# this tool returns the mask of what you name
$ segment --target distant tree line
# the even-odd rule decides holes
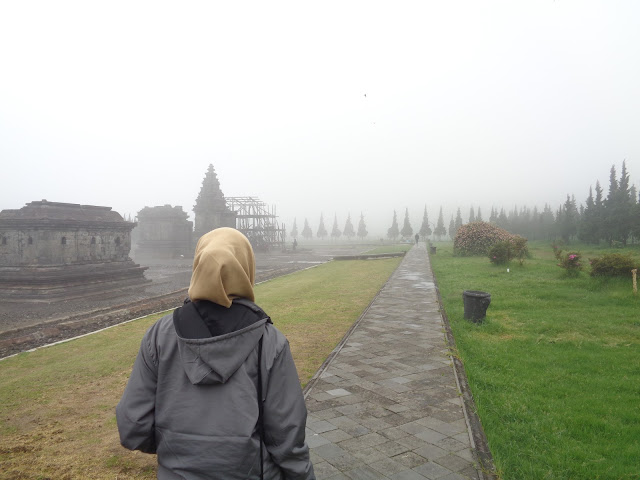
[[[589,187],[589,193],[584,205],[578,205],[574,195],[567,195],[567,200],[554,211],[547,203],[543,209],[525,207],[509,210],[492,208],[487,221],[508,231],[525,237],[531,240],[546,240],[563,239],[566,243],[576,239],[586,243],[597,244],[603,241],[610,245],[624,246],[640,239],[640,196],[636,187],[630,183],[626,162],[622,162],[620,177],[617,176],[615,165],[611,166],[608,191],[606,197],[598,180],[594,188]],[[463,223],[461,209],[457,209],[455,216],[451,215],[447,230],[441,206],[436,224],[432,230],[425,205],[422,224],[419,233],[423,238],[432,234],[438,239],[449,238],[453,239]],[[408,224],[408,211],[405,212],[405,228],[399,232],[395,210],[392,225],[388,232],[388,238],[393,239],[410,236],[410,229],[405,229]],[[481,210],[470,207],[468,222],[484,221]]]
[[[636,187],[630,184],[626,163],[622,162],[621,175],[617,176],[615,165],[611,167],[608,192],[605,196],[599,181],[596,181],[595,188],[589,187],[589,193],[584,204],[578,205],[574,195],[567,195],[566,201],[554,211],[547,203],[541,212],[536,208],[530,209],[526,207],[520,209],[515,208],[506,214],[503,208],[499,211],[492,209],[489,221],[509,231],[526,237],[531,240],[545,240],[562,239],[566,242],[577,240],[592,244],[604,242],[610,245],[626,246],[630,242],[636,242],[640,237],[640,199]]]
[[[363,214],[361,212],[357,233],[355,230],[349,213],[343,229],[340,230],[338,222],[337,215],[334,215],[334,220],[330,236],[333,239],[337,239],[343,236],[350,240],[355,236],[361,239],[366,238],[368,234]],[[294,219],[293,226],[290,233],[291,238],[296,238],[300,235],[307,240],[313,238],[314,234],[306,217],[304,221],[304,226],[301,232],[298,232],[297,223],[297,219]],[[326,238],[329,234],[325,226],[323,213],[321,214],[318,228],[316,232],[316,237],[322,239]]]
[[[597,244],[603,241],[610,245],[624,246],[640,239],[640,198],[637,188],[630,183],[626,162],[623,161],[619,178],[616,171],[615,165],[611,166],[608,192],[605,194],[598,180],[595,184],[595,188],[589,186],[589,193],[584,204],[578,205],[574,195],[567,195],[567,200],[554,211],[547,203],[543,209],[524,207],[515,207],[509,211],[492,207],[488,219],[484,219],[480,208],[469,208],[468,223],[479,221],[487,221],[515,234],[525,237],[530,240],[546,240],[563,239],[566,243],[576,239],[586,243]],[[447,229],[441,206],[435,224],[430,222],[425,204],[421,226],[417,233],[424,239],[433,234],[438,241],[448,236],[452,240],[463,223],[462,213],[459,207],[455,215],[451,215]],[[357,231],[354,231],[350,215],[341,231],[335,214],[330,237],[336,239],[343,235],[350,239],[355,236],[363,240],[368,234],[363,216],[361,213]],[[403,225],[400,229],[396,211],[394,210],[391,225],[387,231],[387,239],[396,240],[400,237],[407,239],[413,236],[414,232],[410,222],[408,208],[405,208]],[[316,236],[322,239],[329,235],[322,214]],[[301,233],[302,237],[309,239],[313,237],[313,233],[305,217],[304,227]],[[298,232],[295,219],[291,236],[297,238]]]

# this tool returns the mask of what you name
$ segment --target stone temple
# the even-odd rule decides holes
[[[278,224],[275,208],[270,209],[265,203],[254,197],[225,197],[222,191],[213,165],[209,165],[194,207],[194,226],[188,219],[187,213],[179,206],[168,205],[144,208],[137,213],[138,226],[133,232],[136,247],[135,258],[142,261],[153,259],[169,259],[183,257],[188,258],[192,257],[197,242],[201,236],[216,228],[225,227],[236,228],[246,235],[256,250],[265,251],[275,248],[284,248],[286,233],[285,229]]]
[[[236,213],[227,207],[226,201],[219,184],[213,165],[209,165],[193,210],[195,214],[195,223],[194,240],[197,241],[203,235],[216,228],[225,227],[236,228]]]
[[[135,264],[129,257],[131,246],[131,231],[137,224],[126,221],[109,207],[50,202],[44,200],[31,202],[19,210],[4,210],[0,212],[0,298],[4,301],[38,300],[50,301],[94,295],[107,295],[143,286],[149,282],[144,276],[145,267]]]
[[[193,245],[192,240],[193,222],[189,221],[187,213],[179,206],[163,205],[165,206],[146,207],[139,211],[137,215],[138,226],[134,231],[136,247],[135,254],[135,259],[150,258],[168,259],[193,256]]]

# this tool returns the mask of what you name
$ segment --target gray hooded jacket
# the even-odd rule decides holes
[[[127,386],[116,411],[121,442],[126,448],[158,454],[158,479],[259,479],[261,451],[265,479],[315,479],[305,438],[306,409],[296,370],[286,338],[272,325],[265,313],[234,302],[229,310],[209,302],[189,303],[157,321],[145,334]],[[261,369],[264,436],[264,444],[259,440],[258,365]],[[259,363],[258,353],[261,348],[262,356]],[[220,315],[232,317],[221,320]]]

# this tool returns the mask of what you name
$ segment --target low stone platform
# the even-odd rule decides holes
[[[430,479],[453,480],[494,478],[480,466],[480,458],[486,466],[486,459],[479,455],[471,425],[479,429],[479,423],[470,422],[446,341],[445,327],[425,245],[420,243],[407,253],[401,264],[363,315],[305,389],[308,410],[307,437],[317,478],[321,480],[367,479],[418,480]]]

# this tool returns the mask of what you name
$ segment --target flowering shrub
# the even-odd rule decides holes
[[[513,257],[512,247],[510,241],[502,241],[497,243],[492,246],[489,252],[489,256],[490,262],[499,265],[507,264]]]
[[[462,226],[458,230],[454,239],[454,255],[461,256],[488,255],[492,247],[499,242],[510,242],[512,246],[518,245],[518,251],[526,250],[526,238],[514,235],[505,230],[487,222],[473,222]]]
[[[578,252],[567,252],[564,256],[560,255],[560,261],[557,265],[565,269],[568,275],[573,276],[577,275],[581,271],[583,267],[582,263],[580,262],[581,258],[581,254]]]
[[[591,269],[590,276],[612,276],[631,277],[631,270],[639,267],[630,255],[625,255],[617,253],[613,253],[611,254],[605,254],[600,257],[594,259],[590,259]]]

